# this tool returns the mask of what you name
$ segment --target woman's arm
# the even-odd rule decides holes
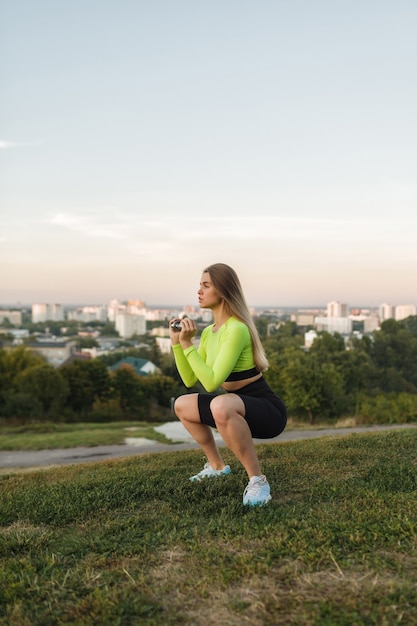
[[[169,325],[171,342],[176,365],[178,371],[185,386],[189,388],[193,386],[198,382],[198,378],[193,371],[184,353],[184,346],[193,346],[192,340],[196,333],[196,326],[194,321],[187,318],[181,320],[177,319],[171,321]],[[181,331],[179,331],[174,328],[173,322],[180,322]],[[179,340],[181,335],[182,341]]]
[[[199,381],[196,375],[193,371],[183,350],[179,343],[172,346],[174,356],[177,369],[183,382],[185,386],[189,388],[195,385]]]
[[[210,351],[211,329],[206,329],[207,332],[203,332],[198,350],[193,346],[189,346],[183,350],[183,354],[187,361],[190,369],[208,392],[214,391],[226,380],[233,369],[243,350],[250,342],[250,336],[248,328],[243,324],[238,324],[225,329],[221,336],[219,343],[217,353],[214,358],[212,367],[206,364],[207,355]],[[213,338],[213,343],[218,340]]]

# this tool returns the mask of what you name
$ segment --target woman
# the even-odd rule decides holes
[[[196,326],[193,320],[185,318],[180,321],[181,331],[175,330],[175,319],[170,324],[170,335],[177,368],[185,385],[190,388],[199,381],[208,393],[189,393],[176,399],[174,407],[176,415],[204,452],[208,461],[201,472],[191,477],[192,481],[224,476],[231,472],[230,467],[224,463],[214,439],[212,428],[216,428],[227,446],[236,456],[245,468],[250,480],[243,494],[243,504],[251,506],[263,505],[271,500],[270,487],[262,472],[252,438],[272,438],[277,436],[285,429],[287,418],[285,405],[264,380],[262,373],[269,365],[247,304],[236,272],[226,264],[216,263],[205,269],[202,274],[198,297],[200,307],[210,309],[213,315],[214,323],[204,329],[197,350],[192,341],[196,333]],[[220,386],[226,393],[214,393]]]

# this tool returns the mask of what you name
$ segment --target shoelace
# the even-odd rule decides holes
[[[251,479],[245,490],[245,495],[250,495],[248,496],[254,497],[258,495],[262,487],[265,483],[265,482],[262,478],[258,477],[254,479]]]

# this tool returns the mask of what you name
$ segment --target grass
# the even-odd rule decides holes
[[[34,450],[79,447],[80,446],[92,447],[102,445],[111,445],[124,444],[126,437],[134,437],[145,438],[166,444],[175,443],[155,430],[152,424],[147,422],[122,421],[107,423],[57,423],[53,422],[41,423],[30,423],[22,425],[0,425],[0,451],[27,450]],[[330,427],[350,427],[355,425],[353,419],[340,421],[335,424],[324,423],[311,426],[305,422],[299,422],[289,419],[286,430],[317,430]]]
[[[0,426],[0,451],[53,449],[58,448],[68,448],[82,446],[116,445],[124,443],[125,438],[130,437],[148,438],[163,443],[172,443],[165,436],[155,430],[148,422],[112,422],[108,423],[43,423],[14,426]]]
[[[0,624],[10,626],[134,626],[186,625],[193,626],[292,626],[344,626],[417,624],[417,429],[399,431],[358,434],[258,446],[259,456],[272,487],[273,501],[265,508],[246,509],[242,504],[242,493],[247,481],[243,470],[226,448],[223,455],[232,468],[231,476],[198,484],[190,483],[187,477],[201,467],[203,460],[199,451],[157,453],[96,463],[0,476]]]

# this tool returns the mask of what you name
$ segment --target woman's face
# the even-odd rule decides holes
[[[221,297],[219,293],[215,288],[211,280],[210,275],[207,271],[202,274],[200,285],[198,292],[198,300],[201,308],[207,308],[211,309],[218,305],[221,301]]]

